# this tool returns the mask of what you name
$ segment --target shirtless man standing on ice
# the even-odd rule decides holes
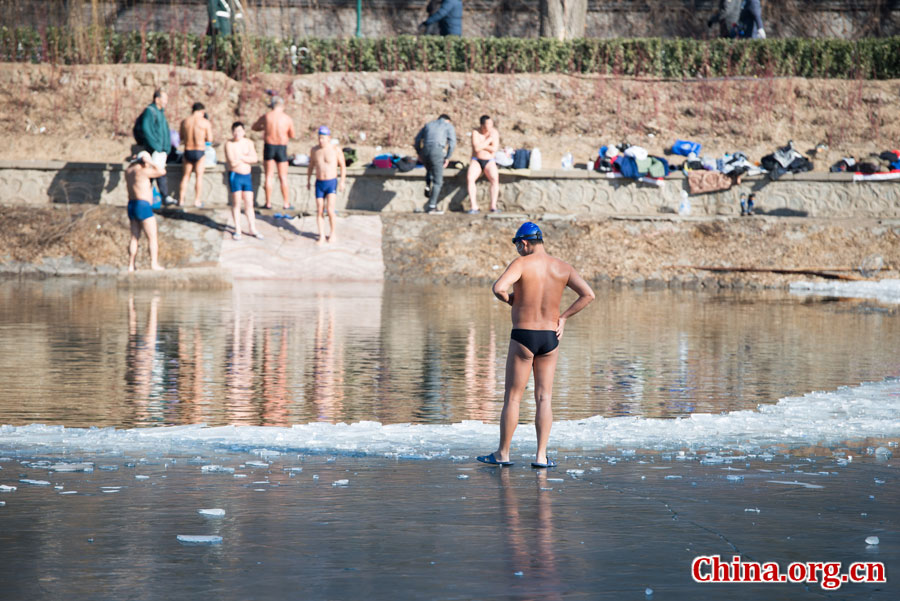
[[[239,121],[232,124],[233,139],[226,142],[224,148],[228,173],[229,187],[232,199],[232,213],[235,229],[233,237],[236,241],[241,240],[240,214],[242,205],[247,216],[248,223],[251,236],[262,239],[256,228],[251,171],[251,165],[258,162],[258,156],[253,143],[245,137],[245,131],[243,123]]]
[[[346,167],[343,152],[331,143],[331,132],[328,126],[323,125],[318,130],[318,144],[311,149],[307,177],[307,190],[311,188],[311,177],[314,169],[316,178],[315,187],[317,210],[316,218],[319,237],[318,244],[323,244],[325,240],[324,231],[324,213],[326,201],[330,227],[329,243],[335,241],[335,208],[336,192],[343,192],[345,187]],[[338,167],[340,171],[340,181],[338,181]]]
[[[191,116],[182,121],[180,129],[180,134],[185,146],[183,158],[183,173],[179,193],[178,205],[183,206],[187,188],[192,171],[196,170],[195,195],[194,205],[202,208],[202,185],[206,159],[205,155],[206,143],[213,141],[211,124],[204,114],[205,106],[198,102],[193,104]]]
[[[151,207],[152,195],[152,187],[151,180],[165,176],[166,172],[164,168],[153,163],[149,152],[141,151],[125,170],[125,177],[129,199],[127,207],[131,236],[129,244],[129,259],[128,272],[135,272],[135,263],[138,247],[138,241],[143,230],[148,239],[152,270],[163,270],[158,261],[157,223]]]
[[[296,136],[293,120],[284,111],[284,100],[275,95],[270,102],[271,110],[258,119],[252,127],[252,131],[264,131],[264,151],[265,181],[264,187],[266,199],[265,208],[272,209],[273,181],[274,174],[277,169],[283,200],[283,210],[291,210],[290,198],[287,180],[288,159],[287,150],[287,145],[290,139]]]
[[[556,467],[556,462],[547,457],[547,447],[552,421],[551,397],[558,352],[559,341],[562,337],[567,319],[585,308],[595,297],[591,288],[572,266],[547,254],[542,242],[542,232],[536,224],[527,221],[518,230],[513,240],[520,256],[511,263],[493,286],[493,293],[500,300],[512,306],[512,329],[507,361],[504,403],[501,415],[499,449],[491,454],[477,457],[478,461],[492,465],[510,466],[510,444],[518,422],[520,403],[532,369],[535,383],[537,453],[532,468]],[[559,310],[563,292],[567,286],[578,294],[578,298],[560,315]],[[514,293],[507,293],[511,286]]]

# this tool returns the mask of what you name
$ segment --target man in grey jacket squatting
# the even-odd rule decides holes
[[[455,130],[448,115],[443,114],[437,119],[426,124],[415,137],[414,146],[426,169],[426,194],[429,199],[424,212],[436,214],[444,213],[437,210],[437,204],[443,181],[443,170],[449,162],[457,142]]]

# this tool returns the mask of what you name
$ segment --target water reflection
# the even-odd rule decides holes
[[[196,423],[288,426],[313,421],[358,421],[446,423],[470,419],[497,423],[502,400],[504,352],[509,334],[509,310],[483,289],[414,287],[364,284],[242,284],[230,292],[124,291],[107,282],[58,281],[5,283],[0,289],[0,345],[7,350],[0,358],[0,424],[55,423],[73,426],[137,426]],[[593,415],[665,417],[748,408],[786,396],[900,375],[900,364],[895,351],[900,340],[900,321],[894,311],[873,311],[859,304],[800,301],[781,294],[732,294],[715,296],[692,292],[605,290],[594,305],[572,323],[563,342],[554,392],[555,419],[577,419]],[[519,417],[524,424],[533,421],[534,404],[527,393]]]

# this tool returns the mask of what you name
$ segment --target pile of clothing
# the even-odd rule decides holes
[[[768,171],[770,179],[775,180],[779,178],[786,173],[800,173],[810,171],[814,168],[811,161],[796,150],[793,141],[789,141],[787,145],[779,148],[771,154],[764,156],[761,160],[762,167]]]
[[[670,167],[668,161],[661,157],[651,156],[645,148],[626,144],[602,146],[593,168],[598,172],[612,174],[617,174],[622,177],[653,184],[660,185],[661,181],[670,173]]]
[[[701,159],[690,153],[686,162],[681,166],[688,178],[688,186],[691,194],[698,194],[728,190],[735,184],[739,184],[741,178],[745,175],[756,175],[762,172],[760,168],[751,162],[745,153],[739,151],[732,153],[728,153],[717,159],[705,156]]]
[[[830,167],[830,172],[852,172],[864,174],[887,173],[894,171],[900,170],[900,150],[889,150],[883,152],[878,155],[873,155],[864,161],[858,161],[852,157],[845,157]]]

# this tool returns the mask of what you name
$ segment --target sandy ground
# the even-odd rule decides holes
[[[844,155],[864,156],[898,146],[900,126],[896,111],[900,95],[899,81],[859,81],[794,79],[670,80],[554,75],[508,75],[445,73],[335,73],[298,76],[263,73],[241,83],[218,73],[154,65],[70,66],[2,64],[0,68],[0,131],[8,141],[0,149],[0,159],[46,159],[120,162],[131,149],[133,120],[150,100],[153,89],[159,85],[170,92],[169,123],[174,130],[196,100],[205,103],[220,140],[235,119],[252,122],[264,112],[269,90],[288,98],[287,110],[297,122],[298,140],[290,145],[289,152],[309,152],[317,125],[329,123],[342,144],[357,147],[362,161],[383,150],[411,155],[413,138],[423,123],[446,111],[457,125],[460,141],[455,157],[465,161],[471,152],[467,136],[482,113],[494,116],[504,146],[542,149],[545,167],[557,166],[562,155],[570,150],[578,163],[590,160],[603,143],[628,141],[660,154],[678,138],[700,141],[709,155],[742,149],[754,160],[792,139],[803,152],[825,142],[830,148],[816,156],[816,169],[823,170]],[[259,133],[250,136],[262,144]]]

